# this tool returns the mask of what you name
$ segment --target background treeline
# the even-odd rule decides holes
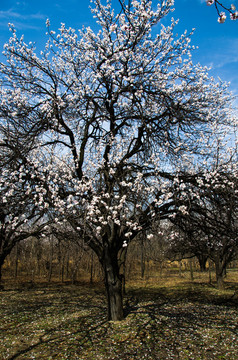
[[[42,239],[32,237],[17,244],[11,253],[7,258],[3,267],[3,284],[14,282],[30,283],[41,282],[67,282],[76,283],[81,282],[94,283],[103,281],[103,272],[100,263],[92,250],[77,243],[70,242],[66,239],[60,240],[52,236]],[[173,250],[166,240],[161,235],[158,239],[148,239],[142,236],[138,241],[132,242],[127,251],[127,257],[126,261],[121,268],[121,274],[125,281],[151,280],[157,278],[177,277],[187,276],[192,280],[200,273],[206,273],[207,281],[215,281],[215,265],[213,261],[208,258],[205,259],[205,267],[201,265],[200,259],[192,253],[183,254]],[[227,270],[232,269],[237,269],[238,265],[238,259],[229,263]]]

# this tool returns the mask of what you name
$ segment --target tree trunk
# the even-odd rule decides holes
[[[61,281],[63,284],[64,280],[64,269],[65,271],[64,257],[62,262],[61,269]]]
[[[123,273],[121,274],[122,288],[122,292],[123,296],[126,295],[126,279],[125,281],[126,277],[126,266],[125,262],[123,262],[122,267]]]
[[[205,272],[206,270],[206,265],[208,257],[201,254],[202,255],[197,255],[197,258],[199,262],[200,270],[201,272]]]
[[[121,280],[122,284],[122,295],[123,297],[126,293],[126,263],[127,249],[128,249],[127,247],[123,247],[119,254],[119,260],[118,264],[120,275]],[[121,272],[122,270],[122,274]]]
[[[145,270],[145,257],[144,250],[145,252],[143,237],[142,235],[141,240],[141,276],[142,280],[144,278]]]
[[[223,263],[219,260],[219,259],[215,261],[216,280],[217,284],[217,288],[220,290],[224,289],[224,280],[225,268]]]
[[[194,278],[193,265],[192,259],[189,259],[190,274],[191,281],[194,281]]]
[[[209,258],[208,262],[209,270],[209,284],[212,284],[212,273],[211,275],[212,267],[211,261]]]
[[[216,274],[217,287],[219,290],[223,290],[224,288],[224,279],[223,275],[219,274]]]
[[[51,235],[50,240],[50,258],[48,264],[49,265],[47,271],[48,269],[48,282],[51,282],[52,275],[53,265],[53,261],[54,249],[53,238]]]
[[[93,251],[91,255],[90,268],[90,284],[93,284],[93,280],[94,266],[94,255]]]
[[[2,283],[2,268],[5,260],[8,255],[10,254],[11,250],[3,252],[0,252],[0,286]]]
[[[122,284],[121,277],[119,273],[119,268],[118,263],[117,254],[113,254],[107,249],[105,249],[103,257],[100,259],[104,272],[104,276],[106,292],[107,297],[108,313],[108,320],[119,321],[124,318],[123,307]]]
[[[15,280],[17,279],[18,275],[18,270],[19,254],[19,245],[17,242],[16,247],[15,262],[15,267],[14,276]]]
[[[70,277],[69,273],[70,263],[69,249],[67,249],[66,256],[66,279],[69,279]]]
[[[0,257],[0,286],[2,283],[2,268],[4,261],[5,260]]]

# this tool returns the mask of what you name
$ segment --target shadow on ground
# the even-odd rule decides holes
[[[125,298],[125,320],[118,322],[106,322],[106,306],[103,288],[99,286],[72,285],[23,287],[19,289],[9,289],[1,292],[1,301],[0,350],[4,360],[23,359],[68,359],[72,360],[97,359],[119,360],[138,359],[186,359],[237,359],[238,349],[238,316],[237,285],[227,284],[227,291],[219,292],[213,287],[207,285],[187,283],[179,286],[152,288],[129,288]]]

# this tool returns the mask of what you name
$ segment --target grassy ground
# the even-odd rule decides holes
[[[76,285],[64,284],[35,284],[32,288],[30,284],[5,286],[5,290],[0,292],[1,301],[0,310],[0,360],[23,359],[60,359],[94,360],[99,359],[117,360],[152,359],[158,360],[169,359],[217,359],[234,360],[238,358],[238,273],[228,274],[225,290],[221,292],[206,283],[200,278],[192,282],[186,276],[182,279],[178,277],[132,282],[127,284],[127,294],[125,298],[125,320],[118,322],[106,322],[106,307],[103,289],[100,285],[92,286],[81,284]]]

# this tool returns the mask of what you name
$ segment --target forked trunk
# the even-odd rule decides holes
[[[206,270],[206,265],[208,258],[207,256],[203,256],[202,254],[197,256],[199,262],[200,270],[201,272],[205,272]]]
[[[108,320],[119,321],[124,318],[123,307],[122,284],[121,277],[119,273],[119,269],[117,256],[115,254],[111,254],[109,251],[105,251],[103,258],[100,260],[103,267],[104,273],[106,293],[107,297],[108,315]]]

